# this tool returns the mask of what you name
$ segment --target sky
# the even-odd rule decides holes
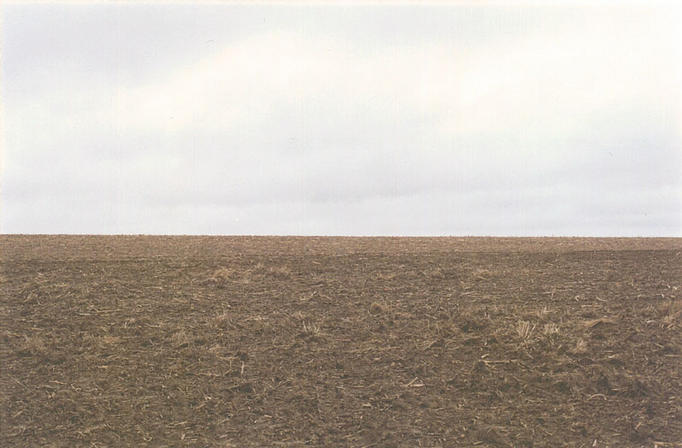
[[[324,3],[11,3],[0,5],[0,233],[333,235],[682,236],[682,9],[677,2],[556,2]]]

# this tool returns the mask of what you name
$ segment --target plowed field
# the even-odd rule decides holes
[[[0,236],[0,445],[6,447],[164,447],[471,447],[682,447],[682,239],[202,237],[86,236],[4,236]]]

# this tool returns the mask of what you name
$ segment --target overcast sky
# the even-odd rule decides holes
[[[3,4],[1,42],[2,170],[0,184],[0,233],[295,234],[310,235],[507,235],[682,236],[682,9],[673,3],[565,3],[551,5],[490,3],[382,4],[255,4]]]

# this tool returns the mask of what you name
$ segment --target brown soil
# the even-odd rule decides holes
[[[48,446],[331,447],[663,447],[682,446],[682,316],[682,239],[345,238],[49,236],[0,236],[0,446]]]

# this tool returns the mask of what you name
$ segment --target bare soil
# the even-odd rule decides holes
[[[0,446],[104,447],[108,446],[267,447],[331,446],[337,447],[682,447],[682,316],[682,239],[488,238],[154,237],[140,236],[18,236],[0,235]]]

